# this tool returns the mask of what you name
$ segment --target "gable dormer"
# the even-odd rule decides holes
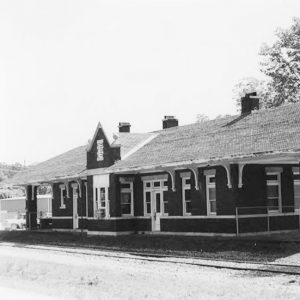
[[[102,168],[108,167],[114,164],[115,161],[120,160],[120,145],[111,145],[99,121],[93,138],[89,144],[87,150],[87,169],[91,169]]]

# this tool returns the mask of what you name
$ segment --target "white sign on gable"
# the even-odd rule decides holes
[[[101,140],[97,140],[97,161],[103,161],[103,139],[99,139]]]

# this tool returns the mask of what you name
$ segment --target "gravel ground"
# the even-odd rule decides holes
[[[99,256],[91,255],[87,256],[79,253],[67,253],[2,245],[0,249],[0,285],[1,299],[114,299],[219,299],[299,299],[300,291],[300,276],[288,275],[280,275],[248,271],[239,271],[201,267],[197,266],[164,262],[143,261],[138,259]]]

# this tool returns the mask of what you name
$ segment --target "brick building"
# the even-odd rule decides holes
[[[111,144],[99,122],[93,138],[89,144],[79,147],[33,167],[19,174],[13,179],[14,183],[25,185],[27,193],[27,216],[31,219],[29,223],[34,227],[36,216],[36,190],[39,185],[51,184],[53,192],[52,211],[54,230],[73,230],[84,229],[90,234],[127,234],[132,233],[232,235],[250,233],[299,229],[300,185],[299,165],[300,159],[300,103],[286,105],[266,110],[259,110],[257,94],[247,94],[242,100],[241,114],[178,127],[178,120],[171,116],[166,116],[163,121],[163,130],[147,133],[130,133],[130,123],[119,123],[119,133]]]

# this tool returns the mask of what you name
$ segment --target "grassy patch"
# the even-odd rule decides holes
[[[10,242],[23,244],[42,245],[70,246],[81,248],[93,248],[116,251],[148,253],[160,255],[162,254],[174,256],[197,257],[201,258],[224,259],[248,261],[257,261],[262,262],[273,261],[278,258],[286,257],[296,253],[300,252],[300,243],[296,242],[279,241],[275,239],[269,239],[253,238],[247,239],[200,237],[173,236],[135,235],[113,237],[109,236],[90,236],[68,233],[46,232],[30,232],[22,231],[8,232],[2,231],[0,234],[0,242]]]

